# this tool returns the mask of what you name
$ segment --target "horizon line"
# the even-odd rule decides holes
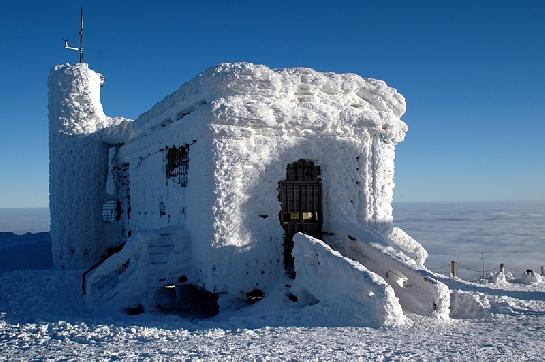
[[[507,203],[514,202],[545,202],[545,199],[532,199],[510,200],[504,200],[498,199],[496,200],[493,199],[489,200],[410,200],[396,201],[392,201],[392,204],[407,203],[477,203],[481,202],[484,203],[491,202],[489,203],[496,202],[503,202]],[[29,207],[22,206],[16,207],[10,206],[6,207],[0,206],[0,209],[21,209],[19,210],[26,209],[49,209],[49,206],[27,206]]]

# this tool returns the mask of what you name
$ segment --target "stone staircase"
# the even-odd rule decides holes
[[[147,260],[148,264],[147,285],[151,287],[163,285],[167,283],[171,283],[181,275],[177,275],[180,268],[179,262],[188,265],[189,261],[187,257],[189,253],[188,244],[189,236],[185,233],[161,233],[158,238],[150,241],[147,245]]]
[[[160,267],[168,264],[170,253],[174,252],[175,246],[175,241],[171,238],[173,234],[161,234],[159,238],[148,243],[148,249],[149,261],[150,265],[155,265],[158,267]]]
[[[105,309],[121,309],[131,305],[141,304],[152,294],[155,289],[171,282],[181,275],[186,274],[189,270],[189,236],[186,231],[172,230],[159,230],[142,232],[135,234],[120,251],[107,259],[95,269],[88,272],[84,284],[87,307],[92,310]]]

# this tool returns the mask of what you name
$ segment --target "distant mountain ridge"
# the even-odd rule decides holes
[[[16,270],[33,269],[47,269],[52,266],[51,239],[49,232],[27,233],[21,235],[11,232],[0,232],[0,272],[4,272]]]
[[[24,234],[19,234],[11,232],[0,232],[0,242],[9,241],[23,241],[27,242],[38,241],[51,241],[50,232],[42,232],[34,233],[28,232]]]

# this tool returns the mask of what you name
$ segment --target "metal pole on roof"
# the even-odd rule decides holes
[[[83,63],[84,59],[84,51],[83,47],[84,33],[83,12],[83,8],[81,8],[80,11],[80,29],[79,33],[80,37],[80,47],[78,48],[73,47],[68,44],[68,40],[64,38],[64,48],[67,49],[77,51],[79,52],[79,63]]]
[[[83,38],[84,32],[83,13],[83,8],[81,8],[80,11],[80,33],[79,31],[80,37],[80,46],[79,50],[80,56],[80,63],[83,63],[84,59],[83,54]]]

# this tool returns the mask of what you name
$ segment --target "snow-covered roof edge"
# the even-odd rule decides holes
[[[176,91],[166,97],[136,119],[135,126],[140,129],[148,129],[164,121],[173,122],[178,121],[198,107],[207,106],[213,113],[211,122],[225,124],[294,128],[296,125],[328,131],[349,127],[358,130],[365,128],[378,130],[386,140],[396,143],[402,141],[407,130],[406,124],[400,120],[406,109],[405,98],[393,88],[388,86],[384,81],[364,77],[351,73],[338,74],[329,72],[319,72],[309,68],[292,68],[272,69],[264,65],[240,62],[241,63],[223,63],[208,69],[184,84]]]
[[[89,67],[87,63],[65,63],[54,65],[50,70],[48,79],[49,111],[55,113],[56,109],[51,109],[61,104],[73,113],[68,119],[65,109],[60,118],[55,117],[50,120],[57,132],[70,135],[75,134],[94,134],[102,139],[105,143],[112,144],[122,143],[134,136],[133,131],[133,121],[124,117],[110,117],[105,114],[101,102],[101,87],[104,81],[103,76]]]

